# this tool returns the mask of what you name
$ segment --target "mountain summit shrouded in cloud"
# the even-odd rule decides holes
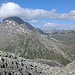
[[[40,9],[35,9],[23,8],[21,7],[17,4],[13,2],[9,2],[7,3],[3,3],[1,7],[0,5],[0,19],[1,19],[12,16],[17,16],[23,18],[25,20],[32,20],[42,18],[54,19],[61,20],[75,20],[75,10],[72,10],[67,13],[60,13],[62,14],[56,13],[56,9],[53,9],[49,11],[48,10]]]
[[[4,1],[0,1],[0,21],[5,18],[9,17],[13,17],[14,16],[19,17],[23,19],[25,22],[25,20],[31,23],[34,27],[45,28],[45,29],[49,28],[64,29],[75,29],[75,11],[73,7],[74,6],[71,6],[73,4],[71,4],[70,3],[72,2],[69,2],[69,0],[67,6],[64,2],[66,1],[57,1],[57,3],[53,3],[55,2],[52,0],[51,0],[53,4],[51,6],[51,3],[48,3],[51,1],[47,1],[47,3],[44,2],[46,0],[42,1],[42,0],[40,1],[36,0],[38,1],[32,0],[32,2],[24,0],[26,1],[22,2],[24,1],[19,2],[21,1],[15,1],[13,0],[13,2],[8,2],[4,3]],[[61,8],[62,3],[64,3],[64,7],[63,5]],[[43,3],[42,5],[41,1],[45,3]],[[70,7],[69,9],[69,3],[70,4],[70,5]],[[57,5],[60,4],[61,4],[61,5]],[[40,5],[41,3],[41,7]]]

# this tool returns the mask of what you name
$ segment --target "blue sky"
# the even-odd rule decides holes
[[[75,0],[0,0],[0,10],[1,8],[0,12],[1,10],[0,15],[0,20],[2,20],[4,18],[11,16],[16,16],[20,17],[24,20],[27,21],[33,25],[33,26],[43,28],[41,27],[46,28],[50,28],[65,29],[75,29]]]

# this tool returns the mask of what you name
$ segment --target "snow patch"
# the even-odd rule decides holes
[[[7,26],[4,28],[9,28]]]
[[[10,20],[9,23],[12,23]]]
[[[18,31],[19,33],[19,29],[15,29]]]
[[[1,61],[1,56],[0,59]]]
[[[15,25],[15,23],[12,24]]]

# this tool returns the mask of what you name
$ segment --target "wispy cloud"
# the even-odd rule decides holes
[[[45,23],[43,26],[47,28],[49,27],[54,28],[58,27],[60,25],[56,23],[52,23],[48,22],[49,23]]]
[[[75,25],[69,24],[65,24],[53,23],[47,22],[49,23],[45,23],[43,26],[43,28],[50,28],[63,29],[75,29]]]
[[[58,20],[74,20],[75,22],[75,10],[71,10],[70,12],[66,13],[61,13],[63,14],[56,13],[56,9],[53,9],[49,11],[47,10],[39,9],[35,9],[23,8],[19,6],[19,5],[12,2],[7,2],[9,3],[3,3],[1,7],[0,5],[0,19],[1,19],[12,16],[16,16],[20,17],[25,20],[33,20],[41,18],[55,19]]]
[[[36,23],[39,21],[37,20],[32,20],[29,22]]]

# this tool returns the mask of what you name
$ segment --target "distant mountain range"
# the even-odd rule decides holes
[[[75,30],[58,30],[54,28],[52,29],[48,30],[50,29],[46,30],[48,29],[42,29],[43,32],[47,34],[75,34]]]
[[[46,34],[45,32],[38,28],[34,28],[32,25],[27,22],[25,22],[21,19],[17,17],[7,17],[9,18],[5,18],[3,21],[3,22],[0,23],[0,50],[3,51],[7,52],[11,52],[17,55],[18,56],[19,56],[30,59],[40,58],[49,60],[52,59],[50,60],[55,60],[64,65],[65,65],[70,62],[74,60],[75,58],[75,38],[74,40],[75,36],[74,31],[67,31],[69,30],[61,32],[62,34],[57,34],[59,33],[55,30],[54,29],[53,34]],[[64,32],[66,34],[63,34]],[[56,32],[58,33],[55,33]],[[68,34],[69,33],[71,34]]]

